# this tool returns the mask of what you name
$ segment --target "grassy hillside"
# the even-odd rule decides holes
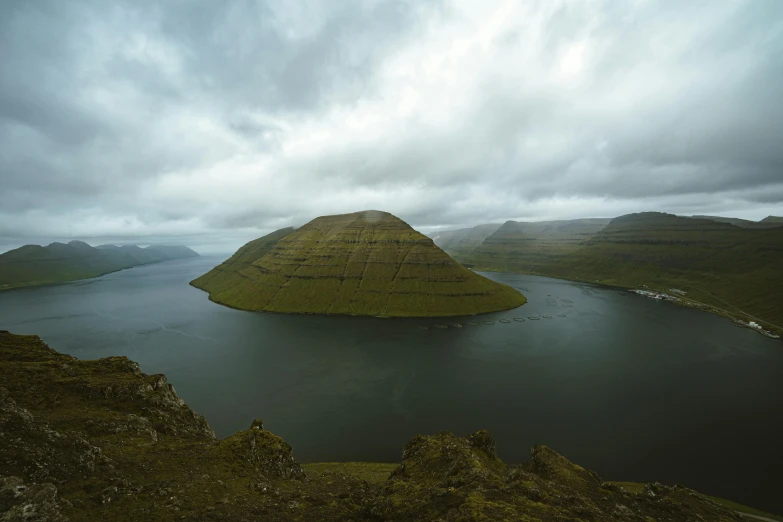
[[[746,515],[751,516],[742,519],[751,522],[758,517],[769,519],[778,522],[783,522],[783,516],[776,515],[769,513],[722,498],[705,495],[705,497],[722,506],[727,509]],[[643,483],[611,481],[611,483],[621,487],[630,493],[636,495],[643,495],[647,489],[647,485]]]
[[[770,223],[783,225],[783,217],[775,216],[768,216],[760,221],[760,223]]]
[[[245,246],[229,260],[192,282],[194,286],[209,291],[211,300],[240,309],[277,312],[393,316],[451,316],[510,309],[523,304],[525,299],[519,292],[473,273],[452,259],[427,238],[393,215],[376,210],[317,218],[304,226],[280,237],[266,237]],[[257,253],[262,255],[250,262]]]
[[[530,461],[509,465],[498,458],[493,437],[485,430],[460,438],[448,432],[414,437],[404,446],[400,465],[361,463],[311,464],[305,469],[295,460],[291,446],[255,421],[247,429],[219,441],[205,419],[190,409],[177,395],[164,375],[145,375],[136,363],[120,356],[86,362],[50,349],[37,336],[17,336],[0,330],[0,515],[0,519],[59,522],[212,520],[221,521],[422,521],[426,520],[547,522],[556,520],[569,521],[643,522],[670,520],[736,521],[731,511],[686,488],[647,484],[638,494],[602,480],[598,474],[573,463],[544,445],[532,448]]]
[[[247,243],[228,259],[205,274],[191,281],[192,286],[202,289],[216,289],[230,287],[237,281],[238,274],[245,270],[251,269],[251,265],[270,251],[279,240],[293,231],[294,227],[287,227],[276,231]]]
[[[461,262],[465,261],[468,255],[489,236],[495,232],[502,225],[497,223],[495,224],[486,224],[478,225],[474,227],[448,231],[443,231],[432,234],[434,243],[454,259]]]
[[[783,323],[783,302],[779,299],[783,289],[783,228],[749,229],[705,219],[695,219],[659,213],[642,213],[618,217],[583,244],[562,256],[539,255],[540,263],[529,263],[524,241],[519,240],[506,244],[494,238],[502,229],[488,239],[476,251],[476,267],[488,270],[510,270],[626,287],[639,287],[643,285],[664,291],[672,287],[688,291],[687,297],[708,305],[724,315],[756,321],[778,331]]]
[[[464,261],[478,270],[496,270],[530,272],[536,272],[543,266],[558,265],[564,256],[578,249],[610,222],[609,218],[588,219],[536,222],[522,222],[508,221],[479,245]]]
[[[172,259],[198,256],[198,254],[187,247],[171,246],[151,246],[144,248],[136,246],[123,246],[105,245],[95,248],[81,241],[72,241],[67,244],[55,242],[45,247],[36,245],[27,245],[0,255],[0,290],[28,286],[90,278],[130,267]]]

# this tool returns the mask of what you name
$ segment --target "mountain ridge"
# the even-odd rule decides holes
[[[582,219],[532,222],[507,221],[494,233],[489,236],[466,257],[465,262],[478,270],[503,268],[514,271],[535,271],[539,265],[557,264],[567,254],[577,249],[611,222],[611,218],[584,218]]]
[[[112,245],[104,245],[93,247],[82,241],[73,240],[68,243],[54,242],[46,246],[36,245],[28,245],[0,254],[0,290],[72,281],[97,277],[105,274],[140,265],[181,258],[198,257],[196,252],[187,247],[181,246],[151,245],[144,248],[133,245],[116,246]]]
[[[489,224],[482,224],[471,227],[453,230],[445,230],[432,234],[434,243],[452,257],[456,260],[461,262],[482,242],[503,225],[500,223],[491,223]]]
[[[645,287],[665,292],[672,288],[686,290],[690,304],[736,319],[760,322],[774,331],[781,331],[783,323],[783,306],[778,297],[783,291],[783,276],[779,268],[783,263],[783,227],[747,228],[709,219],[686,217],[656,212],[644,212],[617,217],[577,247],[561,256],[544,251],[535,264],[523,262],[531,256],[522,252],[525,248],[522,240],[515,240],[509,248],[496,238],[503,228],[485,240],[469,259],[479,270],[513,271],[629,288]],[[503,257],[508,250],[513,254]]]

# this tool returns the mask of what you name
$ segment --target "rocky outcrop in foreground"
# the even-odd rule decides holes
[[[364,479],[388,465],[359,464],[329,465],[330,472],[319,472],[316,465],[307,472],[293,457],[291,447],[256,420],[249,429],[218,441],[206,421],[181,401],[163,375],[144,375],[136,364],[121,356],[85,362],[49,349],[37,336],[19,336],[0,331],[0,504],[0,521],[137,521],[141,520],[308,521],[440,520],[445,521],[728,521],[740,518],[690,489],[650,484],[636,495],[605,481],[544,446],[533,447],[530,461],[511,466],[498,459],[493,439],[486,430],[461,438],[447,432],[415,437],[403,448],[402,461],[384,480]]]

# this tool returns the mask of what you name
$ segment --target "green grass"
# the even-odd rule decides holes
[[[209,292],[212,300],[238,309],[290,313],[366,315],[387,317],[408,316],[458,316],[510,309],[524,304],[525,298],[516,290],[475,274],[452,259],[424,236],[390,213],[367,211],[353,214],[321,217],[296,230],[281,230],[246,245],[231,258],[190,284]]]
[[[779,331],[783,325],[783,301],[779,297],[783,291],[783,227],[760,229],[743,228],[710,220],[679,217],[661,213],[643,213],[616,218],[603,229],[587,236],[583,241],[562,242],[519,232],[505,225],[478,247],[468,260],[478,270],[513,271],[629,288],[645,286],[664,291],[674,287],[687,291],[690,299],[706,304],[705,308],[732,317],[756,321],[774,331]]]
[[[343,462],[322,462],[302,464],[307,473],[308,477],[314,478],[324,474],[339,474],[350,475],[372,484],[379,484],[387,480],[392,471],[397,468],[400,464],[392,463]]]
[[[733,501],[708,495],[703,495],[707,498],[728,509],[742,513],[765,517],[777,521],[783,522],[783,516],[776,515],[752,508]],[[645,483],[625,482],[612,481],[611,483],[622,487],[631,494],[639,494],[643,493],[645,487]]]

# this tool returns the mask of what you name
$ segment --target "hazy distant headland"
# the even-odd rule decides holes
[[[103,245],[93,247],[84,242],[74,240],[66,244],[57,242],[52,243],[47,246],[28,245],[0,254],[0,290],[91,278],[135,266],[180,258],[197,257],[197,253],[188,247],[180,246],[153,245],[142,248],[134,245]]]

